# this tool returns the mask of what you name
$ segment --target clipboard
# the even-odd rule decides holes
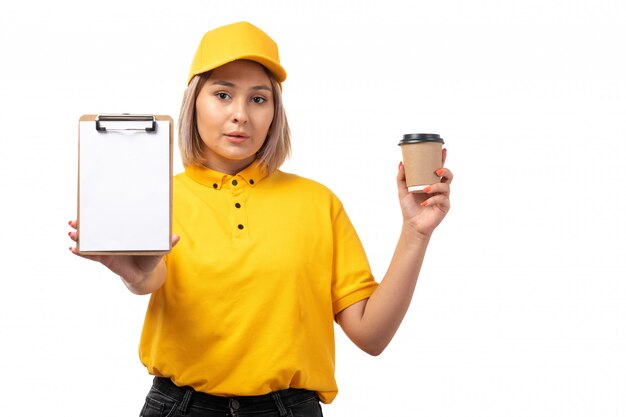
[[[129,114],[82,115],[79,120],[78,203],[77,231],[78,235],[77,249],[80,254],[155,255],[168,253],[171,249],[172,199],[172,151],[173,121],[170,116]]]

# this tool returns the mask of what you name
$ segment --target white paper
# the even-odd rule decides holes
[[[157,132],[109,130],[113,128],[135,128],[147,122],[111,122],[101,123],[108,128],[106,134],[96,130],[94,121],[80,121],[79,197],[79,247],[81,252],[108,251],[165,251],[170,249],[170,160],[170,121],[157,121]]]

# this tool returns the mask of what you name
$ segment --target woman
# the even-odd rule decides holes
[[[281,99],[281,84],[287,76],[279,61],[277,46],[269,36],[249,23],[241,22],[209,31],[203,38],[193,61],[179,119],[179,144],[186,171],[174,178],[173,250],[166,256],[83,256],[100,262],[120,276],[131,292],[151,295],[140,344],[140,359],[155,378],[141,416],[187,415],[192,416],[256,415],[271,416],[322,416],[319,401],[330,403],[337,394],[334,372],[334,319],[357,346],[374,356],[380,354],[393,337],[409,306],[430,236],[449,210],[449,196],[452,173],[444,167],[436,172],[443,180],[427,188],[425,194],[408,193],[402,164],[398,167],[397,184],[403,219],[401,234],[390,266],[380,285],[374,281],[363,248],[338,198],[329,190],[316,182],[277,170],[290,152],[290,134]],[[76,241],[76,231],[69,234]]]

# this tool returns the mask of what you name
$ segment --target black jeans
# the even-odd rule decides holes
[[[152,387],[146,398],[140,417],[235,417],[253,416],[260,417],[323,417],[318,397],[315,392],[302,389],[289,389],[273,392],[265,395],[236,397],[220,397],[194,391],[191,387],[178,387],[167,378],[155,377]]]

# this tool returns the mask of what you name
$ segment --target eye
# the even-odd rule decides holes
[[[225,100],[229,98],[230,97],[227,93],[221,92],[219,92],[214,95],[217,97],[221,100]]]
[[[267,101],[264,97],[256,96],[252,98],[252,101],[257,104],[261,104]]]

